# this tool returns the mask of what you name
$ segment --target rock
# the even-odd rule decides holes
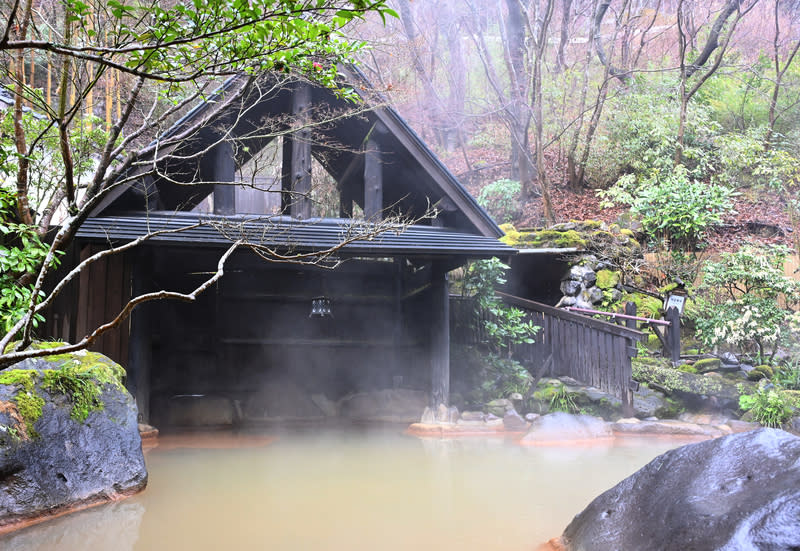
[[[540,417],[540,414],[534,413],[529,413],[524,416],[526,421],[531,422]]]
[[[710,413],[694,413],[686,412],[679,415],[678,419],[685,422],[697,424],[710,425],[724,425],[730,420],[723,415]]]
[[[557,308],[573,306],[576,304],[576,298],[571,296],[563,296],[556,305]]]
[[[800,417],[795,416],[786,423],[786,430],[790,431],[797,435],[800,435]]]
[[[560,288],[561,292],[566,296],[572,297],[576,295],[581,291],[582,287],[580,281],[570,280],[566,280],[561,283]]]
[[[73,354],[63,354],[46,359],[25,360],[0,371],[0,459],[0,530],[22,523],[130,495],[145,488],[147,477],[137,419],[138,413],[134,400],[122,385],[124,370],[105,356],[92,352],[83,351]]]
[[[538,417],[534,420],[530,428],[520,441],[521,444],[532,445],[564,442],[565,443],[573,442],[577,440],[589,440],[613,437],[610,427],[602,419],[586,415],[574,415],[561,412],[557,412]]]
[[[755,549],[786,550],[800,548],[800,438],[777,429],[761,429],[677,448],[665,453],[596,499],[568,525],[561,538],[567,550],[612,549],[629,550],[660,549],[665,551],[696,549],[738,550]]]
[[[583,285],[586,289],[594,286],[597,280],[597,275],[593,270],[588,272],[584,273],[582,280]]]
[[[436,409],[435,422],[439,423],[450,424],[455,424],[458,420],[460,416],[457,408],[453,406],[452,407],[448,407],[443,404],[439,404]]]
[[[638,423],[622,423],[618,422],[611,425],[614,434],[621,435],[652,435],[685,436],[709,438],[714,438],[725,435],[729,431],[708,425],[700,425],[676,420],[666,419],[667,420],[649,421],[642,421]]]
[[[505,429],[509,431],[519,431],[526,430],[528,426],[527,422],[515,411],[507,412],[503,418],[503,424]]]
[[[739,361],[733,353],[729,352],[724,352],[719,357],[722,362],[729,365],[739,365]]]
[[[411,423],[416,422],[419,417],[420,411],[424,411],[428,404],[428,396],[426,392],[408,389],[385,389],[355,394],[344,397],[339,402],[339,412],[341,417],[353,420],[358,420],[384,422]]]
[[[660,392],[651,389],[641,384],[638,390],[633,392],[633,407],[635,415],[643,418],[655,416],[660,417],[666,417],[673,408],[664,395]]]
[[[523,401],[523,397],[521,393],[517,392],[512,392],[507,398],[513,402]]]
[[[720,359],[716,358],[704,358],[696,361],[693,366],[698,373],[706,373],[714,371],[720,368],[721,364]]]
[[[311,397],[312,402],[321,410],[326,417],[334,417],[338,416],[338,404],[332,400],[331,400],[324,394],[312,394]]]
[[[478,411],[465,411],[461,413],[460,419],[467,421],[478,421],[483,422],[485,419],[485,413]]]
[[[507,399],[497,399],[493,400],[486,404],[486,408],[489,413],[500,418],[501,418],[509,411],[514,411],[514,407],[512,402]]]
[[[590,267],[582,265],[577,265],[571,267],[565,279],[581,282],[586,278],[589,273],[595,274],[594,272]]]
[[[420,424],[431,425],[436,423],[436,417],[433,411],[430,407],[426,406],[423,411],[420,421]]]
[[[587,302],[593,305],[601,303],[604,299],[603,290],[598,287],[592,287],[581,293],[581,297]]]

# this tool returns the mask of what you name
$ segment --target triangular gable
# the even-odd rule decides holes
[[[380,149],[382,172],[382,208],[417,217],[433,204],[439,213],[437,224],[465,232],[498,237],[504,233],[397,112],[383,103],[361,73],[354,69],[346,74],[347,81],[353,84],[365,103],[356,107],[358,114],[345,115],[353,106],[326,88],[315,86],[310,89],[311,119],[321,118],[325,108],[326,122],[314,127],[315,138],[311,147],[312,154],[336,180],[343,198],[361,203],[364,199],[367,142]],[[180,137],[178,142],[168,146],[175,155],[157,164],[160,177],[148,177],[112,191],[93,212],[93,216],[131,210],[190,210],[215,187],[201,182],[234,180],[220,177],[219,166],[228,163],[244,163],[253,151],[263,148],[278,134],[289,131],[287,116],[292,114],[294,89],[288,80],[265,79],[241,101],[234,102],[220,110],[226,91],[237,86],[237,79],[231,79],[212,98],[196,107],[159,138],[165,143]],[[215,146],[223,132],[248,145],[232,153]],[[187,130],[198,125],[203,127],[190,135]]]

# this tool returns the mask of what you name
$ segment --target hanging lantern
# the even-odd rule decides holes
[[[331,299],[324,296],[319,296],[312,299],[311,311],[309,315],[310,318],[322,318],[329,317],[333,318],[331,306]]]

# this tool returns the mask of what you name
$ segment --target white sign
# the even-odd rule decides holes
[[[685,301],[686,297],[681,295],[673,295],[668,296],[664,306],[666,311],[667,310],[672,307],[677,308],[680,314],[682,314]]]

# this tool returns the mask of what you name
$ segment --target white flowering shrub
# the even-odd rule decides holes
[[[784,274],[783,265],[788,252],[787,248],[776,246],[770,247],[747,245],[734,253],[723,253],[719,261],[706,263],[701,272],[702,282],[696,291],[696,307],[693,312],[698,336],[703,343],[710,347],[725,345],[739,349],[743,353],[754,354],[761,363],[773,355],[782,337],[786,335],[795,327],[800,330],[800,315],[794,311],[800,299],[800,283]]]

